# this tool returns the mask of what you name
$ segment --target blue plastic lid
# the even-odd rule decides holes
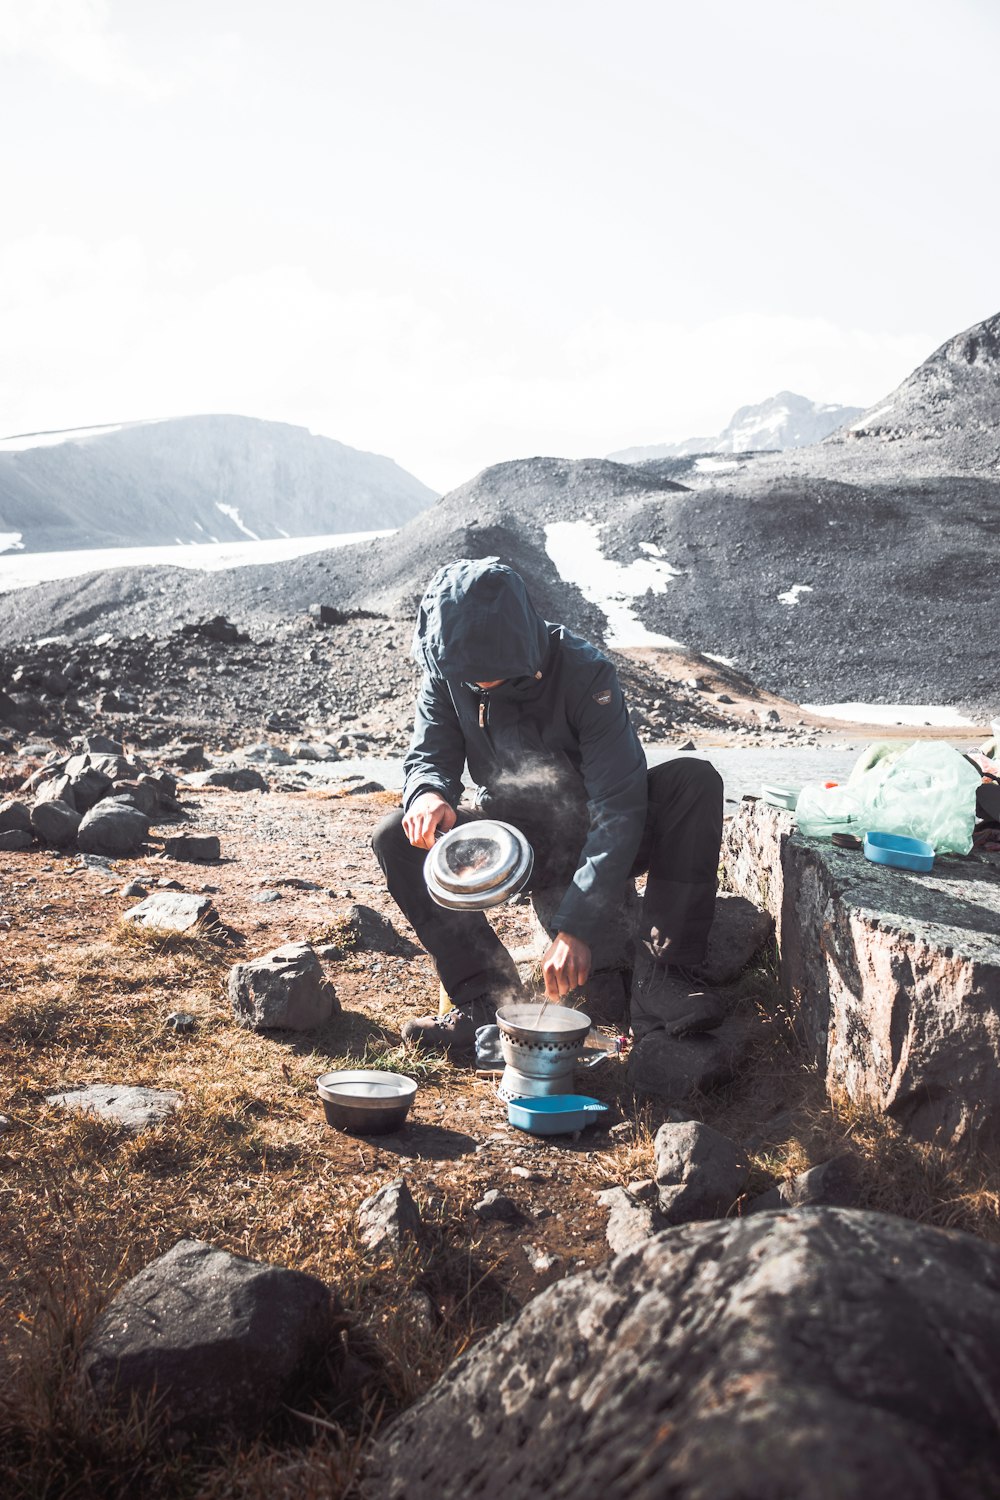
[[[542,1097],[523,1097],[513,1101],[517,1107],[537,1114],[554,1114],[584,1111],[606,1111],[608,1106],[589,1096],[569,1095],[555,1095]]]

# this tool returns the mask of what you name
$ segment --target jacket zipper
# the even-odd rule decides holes
[[[488,720],[489,696],[487,692],[480,690],[479,695],[479,706],[478,719],[479,727],[483,732],[491,752],[496,759],[495,750],[490,733]]]

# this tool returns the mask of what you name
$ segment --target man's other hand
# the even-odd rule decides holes
[[[457,814],[454,808],[436,792],[428,791],[419,795],[410,806],[403,820],[403,829],[410,844],[415,847],[430,850],[433,846],[439,829],[443,832],[449,831],[457,822]]]
[[[591,949],[585,942],[569,934],[560,931],[542,958],[541,967],[547,998],[554,999],[562,998],[587,981],[591,968]]]

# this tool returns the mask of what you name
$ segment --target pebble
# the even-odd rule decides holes
[[[128,897],[143,898],[148,895],[148,889],[139,880],[130,880],[121,887],[120,894],[124,897]]]
[[[526,1244],[523,1248],[533,1270],[537,1273],[543,1273],[553,1268],[558,1262],[559,1257],[534,1246]]]
[[[269,890],[250,896],[250,901],[257,904],[265,904],[272,903],[282,900],[281,891]]]
[[[515,1176],[525,1181],[538,1183],[545,1181],[544,1175],[534,1170],[525,1167],[517,1166],[511,1167],[511,1175]]]
[[[182,1011],[175,1011],[166,1017],[164,1023],[165,1028],[179,1034],[189,1034],[194,1032],[197,1028],[198,1023],[197,1018],[194,1014]]]
[[[497,1189],[490,1189],[484,1195],[482,1199],[473,1206],[474,1213],[481,1219],[488,1222],[509,1222],[521,1216],[515,1202]]]

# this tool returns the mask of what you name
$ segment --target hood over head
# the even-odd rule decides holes
[[[533,607],[523,580],[515,571],[495,557],[479,559],[461,559],[445,566],[432,578],[419,607],[413,642],[413,655],[431,677],[469,682],[534,677],[543,670],[551,643],[546,623]]]

